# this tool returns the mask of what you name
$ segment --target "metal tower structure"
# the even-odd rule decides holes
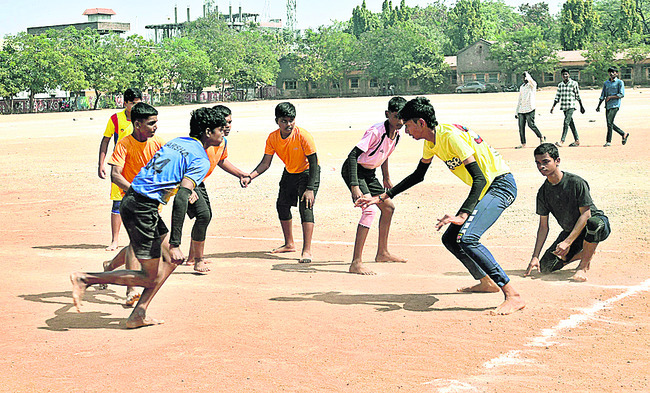
[[[261,20],[265,22],[268,22],[270,19],[270,0],[265,0],[264,7],[262,11]]]
[[[297,25],[296,10],[296,6],[297,0],[287,0],[286,10],[287,14],[287,28],[290,30],[296,30]]]

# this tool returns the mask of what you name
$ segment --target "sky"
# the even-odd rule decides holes
[[[178,7],[178,22],[187,21],[187,8],[190,7],[190,18],[194,20],[202,15],[204,0],[158,0],[154,2],[145,0],[95,0],[91,2],[74,0],[34,0],[22,2],[13,0],[0,0],[0,37],[24,31],[29,27],[86,22],[88,17],[81,15],[88,8],[110,8],[116,12],[112,19],[117,22],[127,22],[131,24],[131,33],[136,33],[152,39],[151,30],[145,29],[145,25],[170,23],[174,21],[174,6]],[[313,28],[329,24],[334,20],[344,21],[350,18],[354,7],[361,4],[362,0],[297,0],[297,24],[299,29]],[[227,13],[230,4],[233,8],[233,13],[237,12],[241,4],[243,13],[257,13],[264,16],[265,5],[268,4],[270,18],[279,18],[286,24],[286,0],[213,0],[221,13]],[[547,0],[551,14],[558,13],[564,0]],[[383,0],[366,0],[367,7],[374,12],[380,12]],[[425,6],[431,3],[431,0],[406,0],[407,6]],[[505,0],[507,4],[516,7],[523,3],[535,3],[544,0]],[[454,4],[456,0],[447,0],[448,5]],[[400,0],[393,0],[394,5],[399,4]]]

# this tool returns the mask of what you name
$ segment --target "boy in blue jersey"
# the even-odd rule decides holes
[[[73,300],[78,312],[86,287],[95,284],[112,284],[128,286],[139,286],[145,288],[140,299],[126,322],[127,329],[164,323],[146,316],[147,307],[157,292],[176,267],[183,262],[184,258],[180,248],[183,223],[193,189],[202,182],[211,165],[205,150],[211,146],[218,146],[223,140],[223,128],[227,126],[224,117],[214,110],[207,108],[200,108],[192,112],[189,137],[175,138],[162,147],[132,181],[120,207],[121,217],[130,239],[130,244],[142,267],[140,271],[132,270],[124,270],[96,273],[79,272],[71,274]],[[158,209],[159,203],[166,204],[177,189],[173,204],[171,234],[168,239],[167,235],[169,231],[159,215]],[[168,241],[171,263],[161,259],[162,251],[168,249],[162,245]]]

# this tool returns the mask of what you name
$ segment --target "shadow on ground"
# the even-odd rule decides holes
[[[31,248],[38,249],[52,250],[69,249],[105,249],[107,245],[91,244],[72,244],[68,245],[57,245],[35,246]]]
[[[408,294],[363,294],[353,295],[343,294],[340,292],[333,291],[331,292],[309,293],[299,294],[299,296],[270,298],[270,300],[291,302],[302,301],[318,301],[338,305],[366,305],[375,306],[377,311],[384,312],[402,310],[420,312],[443,311],[485,311],[493,309],[495,307],[481,308],[473,308],[455,307],[440,309],[431,307],[440,300],[435,296],[448,295],[464,295],[456,292],[450,293]]]

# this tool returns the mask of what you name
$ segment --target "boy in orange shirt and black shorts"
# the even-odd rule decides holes
[[[270,134],[267,139],[264,155],[260,163],[250,174],[242,179],[242,186],[246,187],[252,180],[266,171],[270,166],[274,153],[284,162],[285,166],[280,183],[280,187],[276,205],[284,237],[284,245],[271,251],[275,253],[291,252],[296,251],[292,233],[292,223],[291,206],[298,205],[301,218],[303,233],[303,246],[299,263],[308,263],[312,262],[311,244],[314,226],[314,218],[313,209],[315,198],[319,185],[320,171],[313,137],[305,130],[295,125],[296,109],[290,102],[282,102],[275,107],[275,120],[279,128]]]

